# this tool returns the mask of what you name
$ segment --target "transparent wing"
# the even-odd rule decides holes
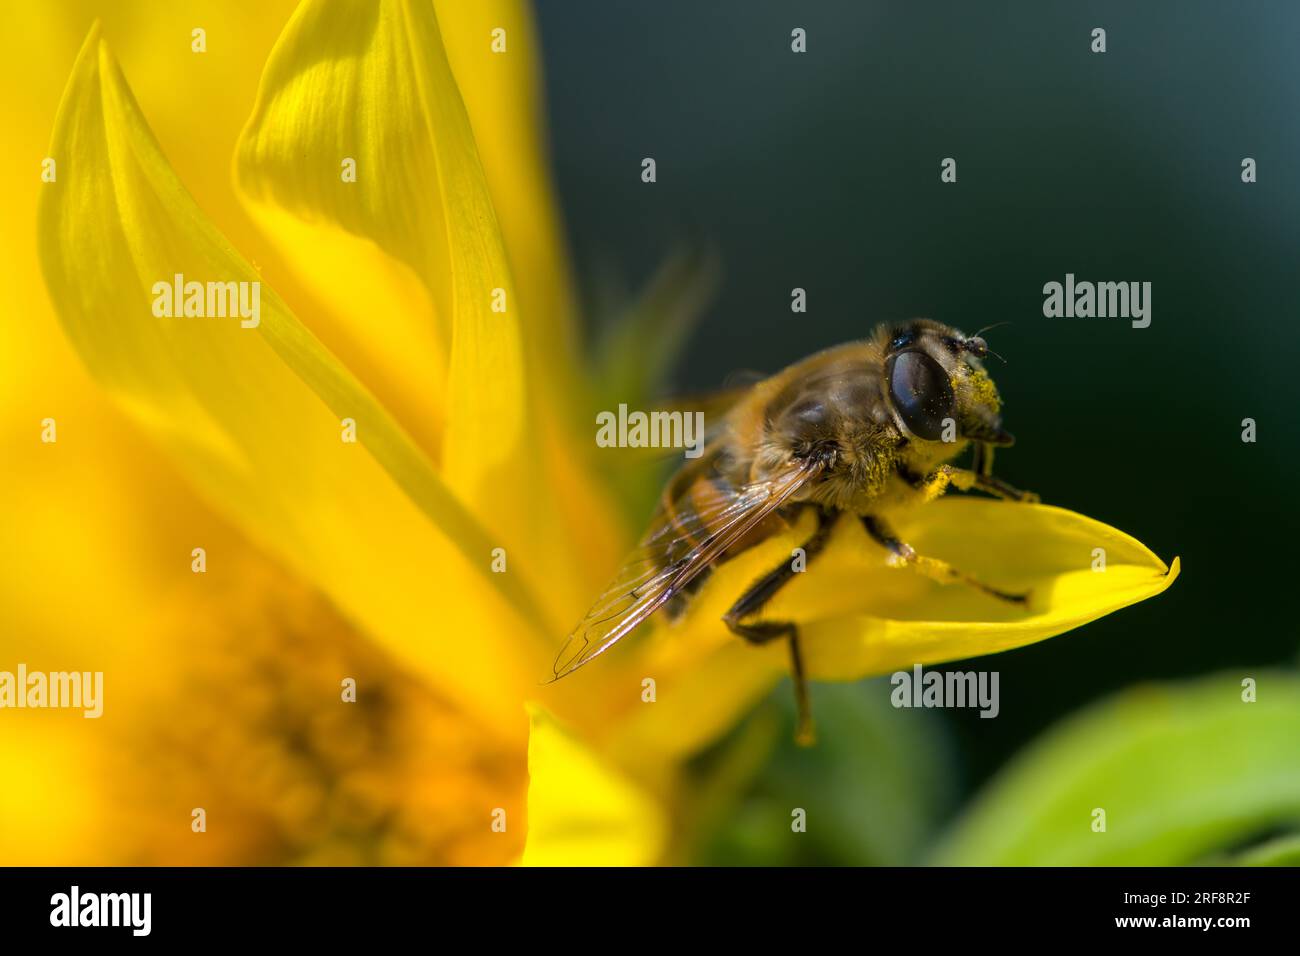
[[[659,510],[651,526],[608,587],[567,638],[554,664],[554,680],[567,675],[603,653],[646,619],[803,486],[821,466],[806,462],[792,462],[787,468],[769,478],[700,500],[690,494],[693,484],[687,484],[682,495]]]

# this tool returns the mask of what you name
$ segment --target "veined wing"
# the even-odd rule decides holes
[[[688,484],[681,496],[662,507],[648,530],[606,590],[568,636],[554,664],[554,680],[563,677],[602,654],[641,623],[781,505],[821,469],[819,463],[793,460],[788,467],[769,478],[701,499],[690,494],[694,484]]]

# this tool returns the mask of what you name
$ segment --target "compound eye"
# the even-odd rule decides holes
[[[955,396],[948,376],[940,364],[926,353],[918,350],[909,350],[890,357],[886,366],[893,403],[908,430],[918,438],[933,441],[942,437],[944,419],[952,417],[955,405]]]
[[[898,334],[890,341],[889,348],[889,352],[898,352],[914,342],[916,337],[915,332],[907,331]]]

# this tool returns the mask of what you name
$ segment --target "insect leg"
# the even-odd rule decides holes
[[[992,475],[975,474],[974,485],[977,489],[1004,499],[1026,503],[1037,503],[1042,500],[1037,493],[1021,490]]]
[[[942,583],[963,583],[1001,600],[1020,605],[1027,603],[1028,594],[1017,594],[996,589],[961,571],[941,560],[920,555],[908,544],[900,540],[878,516],[862,516],[861,521],[869,536],[888,550],[896,563],[914,568],[929,577]]]
[[[796,573],[790,561],[785,561],[760,579],[741,596],[722,618],[732,632],[753,644],[764,644],[780,638],[788,639],[798,715],[795,739],[802,747],[814,743],[815,736],[808,690],[796,623],[790,622],[769,622],[741,623],[743,619],[759,612]],[[818,511],[818,529],[803,546],[806,560],[810,560],[825,548],[838,513]]]
[[[950,485],[964,491],[974,489],[980,490],[1004,499],[1027,503],[1037,503],[1042,499],[1035,493],[1020,490],[994,476],[945,464],[941,466],[931,475],[914,484],[931,500],[942,494]]]

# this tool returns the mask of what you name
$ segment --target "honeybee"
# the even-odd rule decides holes
[[[845,514],[855,516],[896,565],[912,567],[939,580],[973,586],[1003,601],[1023,603],[1027,596],[998,590],[939,560],[921,555],[894,534],[884,516],[898,507],[932,501],[951,486],[1020,501],[1038,500],[992,476],[993,449],[1014,443],[1002,425],[1000,396],[983,363],[990,352],[985,339],[927,319],[877,328],[869,338],[821,351],[754,385],[735,399],[712,430],[702,455],[684,465],[667,483],[647,532],[608,587],[567,638],[554,664],[554,680],[565,676],[606,651],[660,609],[679,614],[715,566],[790,526],[805,508],[816,512],[816,530],[803,546],[807,569],[826,545],[836,522]],[[797,626],[794,622],[756,619],[766,604],[797,572],[788,560],[753,582],[722,617],[728,629],[751,644],[787,640],[798,713],[796,741],[811,745],[814,732]],[[950,463],[969,447],[974,451],[970,469]]]

